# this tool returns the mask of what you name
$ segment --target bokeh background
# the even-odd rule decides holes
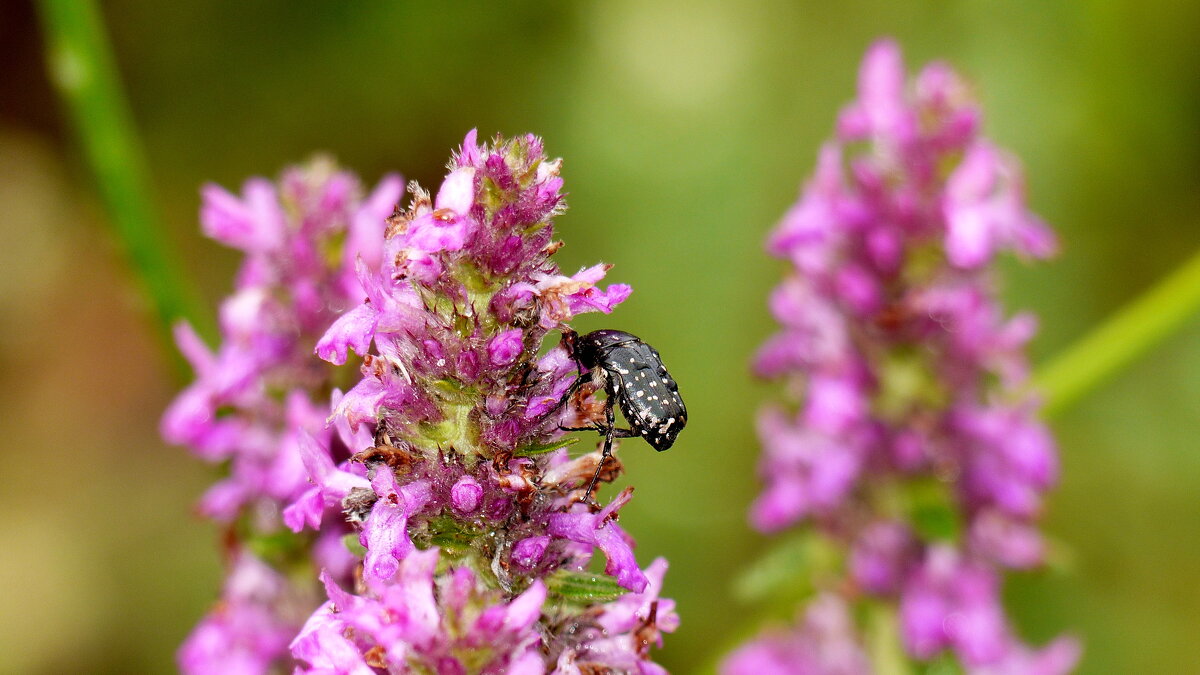
[[[829,3],[614,0],[592,3],[344,3],[280,0],[246,3],[172,3],[126,0],[101,4],[146,150],[163,226],[211,308],[228,291],[237,256],[200,236],[196,218],[199,185],[211,180],[230,188],[325,150],[372,182],[391,169],[435,186],[450,150],[472,126],[483,134],[537,132],[564,162],[570,209],[558,222],[566,270],[599,260],[617,264],[610,276],[637,289],[616,316],[582,320],[582,328],[620,327],[655,343],[680,382],[691,412],[689,428],[672,451],[659,455],[631,444],[622,455],[638,494],[621,519],[638,540],[641,561],[665,554],[673,562],[665,594],[677,598],[684,626],[668,639],[660,660],[675,672],[691,672],[755,610],[734,600],[729,582],[768,542],[747,529],[744,512],[756,489],[752,411],[772,391],[747,376],[748,357],[771,329],[764,297],[783,269],[761,253],[764,235],[795,197],[841,105],[852,97],[861,52],[879,35],[898,37],[910,65],[946,58],[978,84],[992,137],[1024,158],[1033,205],[1065,239],[1063,255],[1046,265],[1006,264],[1005,302],[1043,316],[1033,360],[1042,364],[1200,247],[1200,3],[1186,1]],[[215,596],[220,572],[214,530],[188,511],[215,471],[157,438],[158,415],[178,386],[105,220],[63,113],[47,83],[35,9],[25,0],[0,3],[0,378],[0,673],[172,672],[174,649]],[[1168,341],[1054,421],[1064,463],[1063,483],[1049,503],[1046,528],[1062,546],[1061,564],[1047,573],[1012,576],[1005,591],[1023,634],[1037,643],[1067,628],[1086,642],[1082,673],[1197,672],[1200,660],[1200,320],[1194,316]]]

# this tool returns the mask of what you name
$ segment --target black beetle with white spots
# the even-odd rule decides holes
[[[584,498],[590,497],[605,461],[610,455],[614,438],[640,436],[659,452],[670,448],[687,422],[687,412],[676,383],[665,367],[657,350],[631,333],[605,328],[580,336],[573,331],[563,331],[563,342],[580,369],[582,375],[568,393],[568,397],[590,376],[593,383],[603,387],[607,395],[604,424],[592,427],[605,435],[602,457]],[[629,430],[615,427],[614,405],[618,406],[630,426]],[[577,432],[586,429],[566,429]]]

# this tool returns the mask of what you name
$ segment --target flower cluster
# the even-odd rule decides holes
[[[181,668],[189,673],[264,672],[274,664],[289,661],[287,643],[320,600],[317,583],[297,583],[258,557],[266,556],[282,569],[304,557],[309,543],[283,537],[282,510],[309,487],[300,447],[308,437],[328,437],[325,426],[336,369],[312,357],[315,343],[335,317],[362,297],[354,265],[380,266],[384,220],[403,191],[403,180],[389,175],[366,197],[357,178],[321,158],[305,166],[288,169],[276,184],[261,178],[247,181],[241,199],[216,186],[204,187],[201,219],[206,235],[246,253],[233,294],[222,305],[220,315],[221,344],[214,354],[186,323],[176,327],[177,342],[197,373],[197,379],[175,399],[162,420],[162,432],[167,441],[188,446],[201,458],[227,465],[227,476],[202,496],[199,513],[225,526],[229,575],[221,602],[188,639],[179,654]],[[318,540],[317,550],[334,553],[345,526],[328,528]]]
[[[179,341],[200,374],[164,417],[164,435],[212,460],[228,460],[231,474],[205,496],[200,510],[231,527],[231,575],[222,601],[180,650],[181,665],[189,672],[260,672],[292,662],[298,672],[575,673],[598,671],[657,673],[648,651],[679,624],[672,600],[658,598],[667,564],[661,558],[643,570],[635,560],[632,540],[617,523],[618,512],[633,496],[629,487],[603,506],[588,500],[585,489],[596,470],[607,483],[622,469],[615,456],[603,462],[599,450],[571,459],[560,426],[590,426],[603,419],[604,406],[564,346],[542,347],[548,336],[580,312],[611,310],[631,293],[622,283],[599,287],[608,267],[600,264],[566,277],[554,263],[553,219],[565,209],[559,160],[546,160],[540,139],[530,136],[480,145],[470,132],[435,197],[412,184],[408,208],[392,208],[402,191],[399,179],[388,179],[364,202],[352,177],[316,168],[288,173],[278,186],[252,181],[242,201],[215,188],[207,191],[203,220],[209,233],[248,252],[236,295],[222,308],[223,345],[210,355],[191,332],[182,328]],[[352,352],[361,357],[361,378],[344,393],[336,387]],[[588,570],[596,550],[604,555],[604,574]]]
[[[671,601],[657,598],[666,562],[659,560],[643,572],[632,554],[632,541],[616,522],[617,512],[632,496],[628,488],[603,508],[584,501],[585,488],[601,457],[597,451],[571,460],[559,426],[565,421],[594,422],[600,406],[592,386],[582,386],[567,406],[562,404],[579,375],[579,367],[561,344],[541,353],[547,333],[583,311],[610,311],[630,294],[627,285],[596,286],[608,268],[596,265],[571,277],[562,275],[550,257],[562,244],[553,240],[552,219],[564,210],[559,160],[548,161],[536,136],[479,145],[472,131],[453,160],[435,198],[416,187],[411,205],[388,220],[382,267],[359,266],[358,278],[367,299],[337,319],[317,345],[319,356],[342,364],[352,351],[363,357],[362,379],[335,402],[332,419],[339,433],[330,443],[311,437],[302,448],[313,486],[286,509],[284,519],[295,531],[346,518],[356,526],[364,564],[352,593],[325,574],[328,599],[290,646],[302,672],[393,672],[574,673],[606,668],[621,672],[660,672],[647,653],[678,621]],[[586,571],[596,549],[603,553],[607,578]],[[621,467],[614,459],[603,473],[609,481]]]
[[[751,508],[752,523],[770,533],[804,521],[845,550],[848,581],[834,589],[849,601],[870,597],[899,603],[900,633],[908,654],[923,661],[950,652],[971,672],[1062,673],[1073,667],[1078,647],[1065,638],[1038,652],[1018,640],[998,601],[999,572],[1004,568],[1026,568],[1041,563],[1045,547],[1035,525],[1044,492],[1056,481],[1057,464],[1053,440],[1036,418],[1037,402],[1022,394],[1027,368],[1022,349],[1036,327],[1032,316],[1006,318],[995,296],[988,265],[1003,250],[1039,259],[1052,253],[1057,243],[1048,228],[1026,208],[1021,174],[1015,160],[980,136],[980,112],[965,84],[944,64],[930,64],[908,83],[897,45],[884,41],[870,48],[860,72],[859,98],[841,113],[835,139],[821,150],[816,173],[768,241],[769,252],[790,262],[792,271],[770,297],[770,307],[782,329],[760,351],[753,366],[761,377],[783,378],[796,404],[768,406],[759,418],[764,492]],[[844,625],[828,618],[831,600],[822,596],[790,638],[775,636],[746,647],[727,663],[727,672],[747,672],[782,652],[807,653],[846,639]],[[835,672],[869,672],[868,663],[848,658]],[[814,629],[813,622],[840,627],[835,631]]]

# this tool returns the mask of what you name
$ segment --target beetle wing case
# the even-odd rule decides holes
[[[631,430],[641,436],[658,451],[666,450],[671,446],[686,423],[686,408],[679,394],[677,385],[665,368],[657,351],[640,340],[620,343],[610,347],[601,361],[601,367],[606,371],[608,382],[608,394],[615,398],[630,425]]]

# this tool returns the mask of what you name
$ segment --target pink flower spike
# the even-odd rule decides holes
[[[515,543],[512,549],[511,558],[514,564],[522,569],[530,570],[537,566],[542,560],[550,542],[550,536],[538,535],[523,539]]]
[[[463,514],[469,514],[475,512],[480,506],[483,495],[483,489],[473,476],[467,475],[459,479],[452,487],[450,493],[451,503],[456,512]]]
[[[986,142],[978,142],[971,146],[961,163],[948,180],[943,205],[943,211],[947,222],[946,251],[952,263],[960,267],[971,268],[986,264],[999,247],[1009,247],[1032,257],[1043,258],[1052,255],[1057,249],[1056,238],[1043,222],[1025,209],[1023,182],[1016,161]]]
[[[399,563],[415,550],[407,532],[408,519],[423,508],[431,497],[429,484],[425,481],[416,481],[399,486],[392,471],[385,466],[375,472],[371,485],[378,497],[360,535],[360,543],[368,549],[364,563],[364,577],[369,584],[381,584],[389,580],[399,568]]]
[[[530,629],[541,615],[542,608],[547,596],[547,589],[539,578],[526,590],[506,605],[492,607],[484,611],[476,622],[474,629],[483,639],[494,638],[503,635],[515,635]]]
[[[214,236],[247,251],[233,294],[221,307],[221,346],[209,351],[187,327],[178,329],[181,345],[197,369],[197,382],[181,394],[163,419],[164,433],[185,441],[206,460],[229,460],[229,475],[208,492],[202,504],[209,516],[238,523],[226,544],[233,551],[287,529],[313,535],[289,538],[294,546],[274,564],[320,569],[326,602],[319,606],[302,577],[280,575],[278,584],[238,581],[250,590],[228,593],[181,653],[181,666],[189,672],[367,674],[375,671],[528,675],[601,669],[650,675],[665,674],[649,654],[679,622],[671,600],[658,597],[665,562],[642,573],[633,554],[634,541],[616,524],[617,511],[631,496],[623,491],[604,508],[582,501],[581,476],[594,468],[596,455],[573,461],[561,444],[558,422],[594,415],[597,399],[589,392],[555,408],[581,373],[551,331],[583,311],[609,312],[631,293],[624,283],[600,287],[609,265],[594,265],[565,277],[555,263],[554,219],[565,211],[561,160],[545,157],[542,141],[533,135],[480,142],[474,129],[465,138],[435,194],[412,184],[406,205],[395,204],[405,184],[389,175],[372,191],[325,159],[285,171],[277,182],[250,181],[242,198],[211,187],[206,194],[205,228]],[[543,607],[560,579],[573,584],[599,549],[607,558],[606,572],[635,593],[605,601],[604,595]]]
[[[811,601],[803,619],[786,633],[762,636],[723,665],[723,673],[871,672],[846,604],[898,605],[905,650],[919,662],[948,655],[975,675],[1036,672],[1038,655],[1014,639],[997,592],[1002,570],[1037,565],[1045,551],[1036,520],[1058,470],[1053,440],[1038,419],[1038,402],[1027,390],[1029,366],[1024,351],[1037,325],[1027,314],[1008,318],[996,295],[993,262],[1001,252],[1042,258],[1056,249],[1054,234],[1028,208],[1019,163],[981,135],[981,110],[967,84],[945,63],[930,64],[909,80],[896,42],[881,39],[869,48],[860,67],[857,98],[839,115],[835,139],[823,145],[813,176],[768,239],[768,252],[790,264],[768,304],[780,327],[760,348],[754,362],[755,374],[781,381],[783,402],[766,407],[759,421],[763,489],[749,511],[755,528],[772,532],[796,525],[812,528],[844,557],[847,580],[829,579],[836,596]],[[830,646],[818,625],[835,626],[840,603],[843,628]],[[836,665],[821,658],[834,650],[859,657]],[[930,527],[925,512],[937,513],[941,525]]]

